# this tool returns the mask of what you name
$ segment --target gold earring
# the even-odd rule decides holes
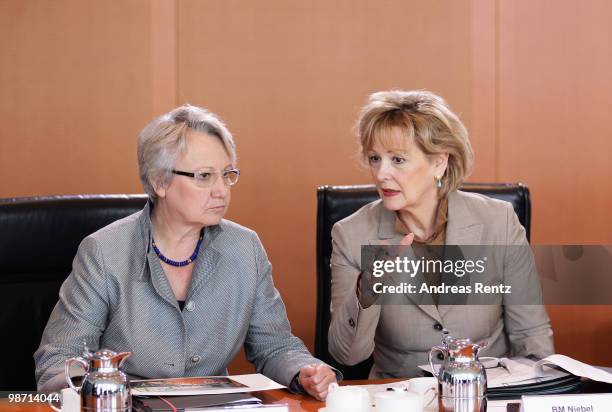
[[[437,188],[442,188],[442,176],[438,176],[440,175],[436,176],[435,176],[434,180],[435,178]]]

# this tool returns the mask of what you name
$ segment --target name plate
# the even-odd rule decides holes
[[[612,403],[612,394],[577,394],[573,395],[558,395],[536,396],[523,396],[521,402],[521,412],[606,412],[610,410]]]

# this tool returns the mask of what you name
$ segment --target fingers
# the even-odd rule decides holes
[[[317,373],[311,377],[311,382],[313,387],[316,391],[321,392],[327,389],[328,385],[335,380],[335,374],[330,368],[325,365],[321,365],[317,370]]]
[[[313,376],[316,372],[317,368],[317,364],[310,364],[312,365],[307,365],[301,368],[300,373],[300,378],[304,377],[304,378]]]
[[[404,246],[409,246],[413,243],[415,235],[411,232],[403,237],[401,240],[399,245]],[[381,240],[379,244],[381,246],[393,246],[397,244],[392,244],[390,240]]]
[[[404,237],[400,242],[400,245],[405,246],[409,246],[413,243],[414,239],[414,233],[410,233]]]
[[[327,365],[319,364],[315,366],[309,364],[301,369],[299,377],[300,383],[306,392],[315,398],[322,401],[326,398],[329,386],[332,382],[336,382],[336,375]]]
[[[315,398],[319,400],[324,401],[326,397],[328,392],[328,388],[331,383],[336,381],[335,374],[331,375],[327,375],[320,383],[309,388],[308,393]]]
[[[312,376],[316,374],[316,365],[306,365],[301,368],[298,377],[298,381],[303,388],[306,389],[310,384],[310,380]]]
[[[321,364],[310,366],[305,367],[304,379],[309,386],[310,387],[318,391],[322,389],[322,385],[323,385],[330,372],[335,376],[328,366]]]

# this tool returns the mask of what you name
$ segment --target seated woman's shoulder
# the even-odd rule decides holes
[[[492,198],[483,194],[468,192],[456,191],[454,195],[459,199],[464,202],[470,210],[476,211],[480,214],[493,216],[505,216],[513,207],[511,203],[507,201]]]
[[[226,250],[231,249],[235,251],[239,251],[239,256],[248,261],[250,256],[257,256],[266,255],[265,249],[258,235],[254,230],[227,219],[222,219],[217,227],[213,228],[217,233],[214,238],[213,245],[220,250]],[[289,234],[286,239],[290,239]]]
[[[133,242],[134,238],[142,237],[141,232],[141,226],[140,222],[143,211],[138,211],[138,212],[117,220],[91,234],[85,238],[85,240],[92,241],[102,246],[107,245],[123,244],[125,242]]]
[[[346,217],[336,222],[334,226],[341,226],[345,229],[352,228],[356,230],[371,228],[374,224],[377,227],[380,217],[380,213],[384,213],[384,208],[382,200],[378,199],[363,206],[353,213]]]
[[[253,230],[249,228],[227,219],[222,219],[220,223],[219,222],[220,233],[223,237],[231,240],[235,242],[240,242],[244,241],[251,242],[254,237],[258,238],[257,233]]]
[[[136,213],[116,221],[87,236],[101,246],[107,245],[115,245],[119,243],[126,242],[133,245],[136,239],[145,239],[143,230],[147,226],[142,222],[141,215],[142,211]],[[218,226],[219,232],[224,238],[229,237],[235,242],[246,241],[251,242],[253,238],[258,236],[255,231],[232,221],[226,219],[222,219]]]

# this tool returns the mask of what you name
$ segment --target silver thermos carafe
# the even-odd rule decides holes
[[[65,373],[67,381],[71,388],[80,393],[81,405],[81,410],[87,412],[131,412],[131,396],[129,382],[126,374],[119,370],[122,363],[132,352],[117,353],[106,348],[93,353],[86,349],[82,357],[71,358],[65,361]],[[78,362],[84,367],[86,372],[82,382],[82,386],[78,388],[74,386],[69,373],[70,365],[74,362]]]
[[[475,344],[469,339],[457,339],[447,335],[443,339],[443,346],[434,346],[429,353],[429,362],[433,372],[438,380],[438,412],[486,412],[487,381],[485,369],[478,357],[478,352],[487,344]],[[432,357],[435,352],[440,352],[444,354],[444,361],[437,373],[433,366]]]

